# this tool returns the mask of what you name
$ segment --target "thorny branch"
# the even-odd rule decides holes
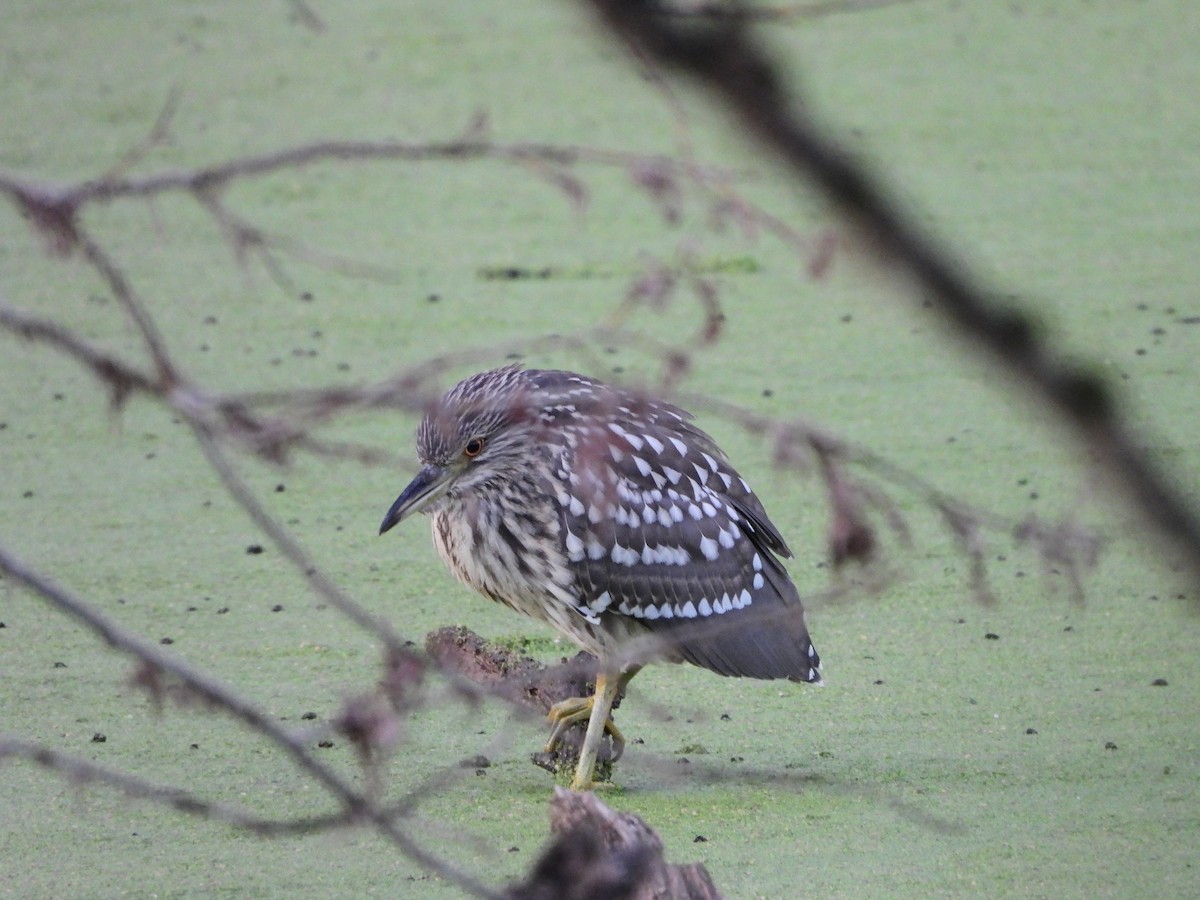
[[[591,0],[603,23],[641,59],[650,59],[700,81],[758,141],[829,198],[886,263],[908,275],[946,320],[1071,425],[1080,439],[1093,451],[1150,522],[1181,549],[1195,574],[1200,575],[1200,516],[1140,449],[1108,384],[1091,370],[1064,361],[1024,311],[996,302],[952,254],[920,231],[913,218],[887,197],[870,173],[856,162],[807,115],[805,106],[785,90],[782,73],[738,15],[704,17],[701,22],[682,22],[665,4],[612,0]]]
[[[164,676],[173,677],[192,696],[227,712],[281,749],[297,766],[338,800],[348,820],[369,823],[412,859],[479,896],[493,896],[492,892],[475,878],[419,846],[387,811],[311,753],[303,740],[278,725],[273,718],[226,685],[125,629],[80,598],[33,571],[0,547],[0,570],[65,614],[83,623],[112,647],[141,661],[143,666],[135,679],[155,696],[162,696]],[[147,786],[143,792],[149,794],[154,792]]]
[[[574,336],[534,338],[424,361],[375,384],[220,396],[203,390],[182,371],[150,311],[119,263],[84,226],[84,212],[90,206],[183,191],[209,213],[237,258],[257,253],[280,283],[287,283],[272,250],[363,276],[387,277],[386,269],[321,255],[289,238],[268,234],[226,207],[223,196],[231,183],[322,163],[497,161],[517,165],[558,187],[576,207],[584,206],[587,190],[571,170],[583,166],[620,167],[657,204],[668,224],[679,221],[682,191],[692,188],[710,199],[714,224],[733,218],[751,235],[764,230],[793,249],[814,276],[826,268],[837,241],[828,234],[812,240],[740,194],[734,184],[746,176],[697,163],[682,132],[678,158],[534,143],[501,144],[486,140],[486,123],[480,119],[459,140],[426,144],[380,141],[324,141],[187,169],[137,175],[129,173],[165,135],[178,103],[173,95],[146,138],[101,176],[78,184],[49,184],[0,170],[0,194],[10,197],[56,254],[78,252],[102,279],[136,328],[151,362],[150,369],[88,343],[64,324],[31,315],[0,300],[0,327],[75,359],[109,389],[115,409],[135,394],[154,399],[183,416],[225,488],[321,597],[382,642],[388,671],[380,694],[346,708],[336,724],[368,758],[387,747],[392,721],[374,702],[381,696],[401,714],[414,673],[432,663],[416,658],[386,622],[368,613],[315,566],[300,544],[269,515],[237,473],[229,447],[278,463],[297,451],[375,463],[396,460],[383,450],[323,442],[314,431],[339,417],[364,409],[391,408],[419,414],[446,373],[483,357],[564,347],[598,364],[595,347],[607,344],[638,350],[663,364],[659,390],[675,395],[694,358],[721,335],[723,316],[714,284],[683,255],[674,265],[652,260],[608,321]],[[746,32],[746,20],[886,5],[890,0],[847,0],[742,14],[741,6],[705,4],[682,10],[616,0],[592,0],[602,18],[646,62],[682,69],[706,83],[763,142],[829,195],[887,262],[912,274],[947,317],[1003,364],[1018,371],[1075,426],[1163,531],[1177,539],[1200,568],[1200,531],[1195,516],[1137,452],[1105,384],[1061,363],[1020,312],[997,306],[945,252],[921,235],[856,166],[787,100],[775,68]],[[273,822],[15,739],[0,738],[0,756],[27,758],[76,780],[106,783],[121,791],[260,833],[304,832],[368,822],[417,862],[481,896],[492,896],[487,887],[416,844],[399,824],[418,799],[385,807],[313,757],[305,744],[231,689],[127,631],[0,549],[0,569],[141,663],[137,682],[158,698],[168,675],[190,694],[226,711],[275,744],[337,800],[341,810],[324,817]],[[1000,530],[1036,544],[1046,561],[1066,568],[1076,593],[1095,548],[1077,528],[1028,520],[1014,523],[969,507],[875,453],[845,443],[803,421],[777,421],[704,397],[689,401],[768,439],[780,468],[816,472],[828,491],[831,514],[829,546],[833,562],[871,559],[878,544],[871,514],[881,516],[902,540],[906,531],[887,488],[911,491],[935,509],[973,564],[976,591],[985,594],[981,532]],[[693,293],[701,323],[689,340],[672,346],[624,326],[632,309],[665,305],[682,286]],[[296,15],[313,30],[325,28],[306,3],[293,3]],[[447,673],[458,693],[476,701],[482,692]],[[433,778],[424,790],[436,790],[445,779]],[[669,84],[655,72],[670,103]]]

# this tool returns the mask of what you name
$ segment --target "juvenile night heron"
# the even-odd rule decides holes
[[[431,515],[434,542],[445,563],[462,582],[510,608],[547,623],[598,658],[595,697],[562,701],[552,708],[549,752],[569,725],[589,720],[572,788],[589,789],[602,736],[609,731],[618,756],[624,743],[609,714],[615,698],[643,664],[653,660],[686,661],[723,675],[820,683],[820,660],[809,637],[799,594],[778,558],[792,555],[755,494],[708,435],[692,424],[691,415],[674,406],[567,371],[524,370],[515,365],[475,374],[456,385],[428,410],[417,431],[417,452],[424,466],[393,504],[382,521],[381,534],[417,510]]]

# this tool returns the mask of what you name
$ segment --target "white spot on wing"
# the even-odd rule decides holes
[[[710,561],[715,561],[719,555],[718,542],[711,538],[703,537],[700,542],[700,551],[705,558]]]
[[[686,444],[680,440],[670,435],[669,439],[677,451],[682,456],[686,456],[688,452],[688,448]]]
[[[577,562],[582,560],[584,556],[584,548],[582,540],[579,537],[568,531],[566,534],[565,542],[569,560],[573,562]]]
[[[677,484],[682,478],[682,473],[668,466],[663,466],[662,470],[669,481],[673,484]]]
[[[697,607],[699,614],[706,617],[712,614],[713,610],[707,598],[702,598]]]
[[[581,516],[584,512],[584,506],[581,500],[575,496],[571,496],[569,503],[569,508],[572,515],[577,516]]]
[[[652,470],[650,464],[644,459],[638,456],[633,456],[632,458],[637,468],[643,477],[649,477]]]
[[[660,615],[659,608],[653,605],[646,607],[642,614],[647,619],[658,619]]]
[[[753,585],[754,589],[758,590],[762,588],[764,584],[764,580],[763,576],[761,572],[755,572],[753,580]]]
[[[752,598],[748,590],[742,590],[739,596],[741,600],[743,607],[749,607],[752,603]]]
[[[690,599],[679,611],[679,615],[686,618],[692,618],[696,617],[697,613],[695,606]]]
[[[646,444],[650,446],[656,453],[660,454],[664,451],[664,446],[661,441],[650,435],[645,435],[644,437]]]

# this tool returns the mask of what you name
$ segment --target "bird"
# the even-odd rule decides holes
[[[597,658],[594,696],[564,700],[550,708],[549,753],[570,725],[588,721],[571,788],[592,789],[597,755],[605,732],[612,737],[614,761],[626,744],[610,713],[614,702],[641,667],[653,661],[686,662],[722,675],[821,684],[820,658],[810,638],[802,600],[782,561],[793,555],[756,495],[715,442],[685,410],[645,393],[565,370],[527,369],[515,363],[468,376],[427,407],[415,435],[421,469],[389,508],[379,528],[382,535],[417,511],[431,517],[433,541],[444,563],[462,583],[491,599],[551,627]]]

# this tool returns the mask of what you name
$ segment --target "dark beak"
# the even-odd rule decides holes
[[[379,534],[385,533],[411,514],[420,511],[437,499],[446,491],[452,479],[452,473],[446,469],[432,464],[423,468],[390,507],[381,524]]]

